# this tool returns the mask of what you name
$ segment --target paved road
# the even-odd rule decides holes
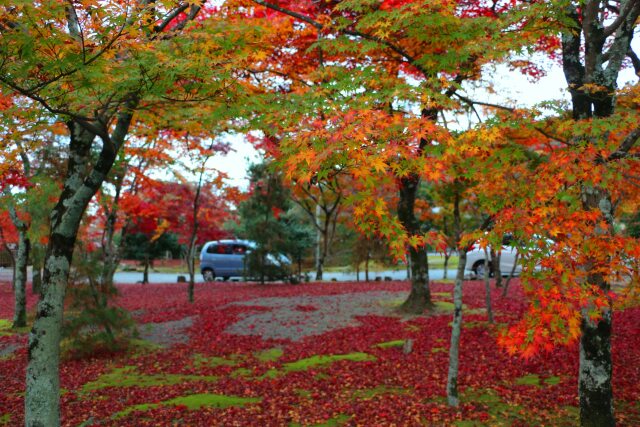
[[[149,279],[151,283],[176,283],[178,275],[183,275],[187,277],[187,273],[161,273],[149,272]],[[142,272],[117,272],[114,278],[116,283],[129,284],[134,284],[142,280]],[[405,280],[407,277],[406,270],[396,271],[370,272],[369,279],[373,281],[378,276],[382,281],[385,277],[389,277],[393,280]],[[330,281],[334,279],[338,281],[356,281],[356,276],[355,272],[347,273],[336,273],[324,272],[324,281]],[[8,268],[0,268],[0,281],[8,281],[12,280],[12,270]],[[434,280],[442,279],[444,275],[444,270],[440,269],[430,270],[430,278]],[[449,269],[448,277],[452,279],[455,275],[455,270]],[[201,274],[196,274],[196,280],[198,283],[203,282]],[[360,280],[364,280],[364,273],[360,272]],[[243,280],[241,277],[231,279]],[[29,270],[29,277],[32,275]],[[311,274],[312,279],[315,274]]]
[[[149,279],[151,283],[172,283],[177,282],[177,277],[180,275],[187,277],[187,273],[149,273]],[[136,272],[117,272],[114,279],[116,283],[131,284],[136,283],[142,279],[142,273]],[[407,277],[406,271],[385,271],[381,272],[370,272],[369,279],[373,281],[378,276],[382,281],[386,277],[391,277],[392,280],[405,280]],[[334,279],[338,281],[356,281],[356,276],[355,272],[349,273],[334,273],[324,272],[324,281],[330,281]],[[435,280],[444,278],[444,270],[440,269],[430,270],[430,278]],[[449,269],[448,277],[452,279],[455,275],[455,270]],[[196,274],[196,282],[203,282],[201,274]],[[364,280],[364,273],[360,272],[360,280]],[[232,278],[232,280],[243,280],[239,277],[237,278]],[[312,279],[315,274],[311,274]]]

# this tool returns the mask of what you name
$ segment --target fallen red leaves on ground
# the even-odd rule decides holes
[[[488,325],[484,311],[484,288],[480,282],[465,282],[460,368],[461,407],[448,409],[445,398],[451,314],[445,310],[431,315],[406,318],[395,315],[390,308],[388,316],[363,316],[350,325],[296,341],[262,339],[258,337],[226,334],[225,329],[251,313],[269,311],[263,306],[231,304],[274,297],[320,296],[374,292],[398,292],[401,297],[410,289],[407,282],[378,282],[370,283],[315,283],[301,285],[225,283],[201,284],[196,286],[196,303],[186,303],[186,285],[121,285],[118,304],[132,312],[139,324],[165,322],[193,317],[194,321],[186,330],[189,340],[166,348],[63,362],[61,372],[63,425],[220,425],[257,426],[312,425],[330,422],[336,425],[453,425],[462,419],[481,425],[571,425],[576,421],[577,389],[577,345],[559,349],[525,360],[507,355],[496,343],[497,328],[516,321],[526,307],[519,286],[514,286],[508,298],[501,298],[498,290],[492,296],[498,326]],[[640,308],[615,313],[613,342],[616,415],[620,425],[640,425],[640,370],[637,365],[640,358]],[[23,398],[26,361],[26,335],[0,335],[0,344],[20,346],[12,355],[0,357],[3,387],[0,391],[0,419],[11,425],[23,425]],[[116,369],[127,367],[140,376],[174,375],[184,379],[168,384],[130,384],[92,389],[85,385]],[[261,399],[243,406],[190,408],[186,403],[159,404],[175,398],[203,393]],[[320,355],[349,355],[367,353],[364,360],[339,360],[298,369],[291,363]],[[0,318],[10,319],[13,301],[10,285],[0,283]],[[298,323],[321,308],[312,303],[297,303],[290,307]],[[432,285],[435,301],[450,301],[451,284]],[[412,352],[405,354],[401,341],[413,340]],[[283,350],[274,357],[259,356],[274,347]],[[29,296],[29,306],[32,311],[36,298]]]

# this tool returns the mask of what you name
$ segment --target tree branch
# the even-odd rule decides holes
[[[284,8],[272,3],[267,2],[263,0],[253,0],[253,2],[273,10],[277,11],[305,22],[314,27],[318,30],[322,30],[323,25],[309,17],[301,14],[297,12]]]
[[[608,162],[629,157],[629,152],[634,146],[640,138],[640,126],[628,134],[622,142],[614,152],[606,158],[603,162]]]
[[[630,47],[627,53],[627,55],[630,59],[634,68],[636,75],[640,76],[640,59],[636,53],[635,53],[631,47]]]
[[[635,0],[631,0],[624,4],[623,6],[614,22],[604,29],[603,34],[605,38],[613,35],[620,26],[625,20],[633,8],[638,2]]]
[[[175,9],[166,16],[162,22],[154,27],[154,31],[157,33],[162,32],[179,14],[185,11],[189,7],[189,3],[184,3]]]

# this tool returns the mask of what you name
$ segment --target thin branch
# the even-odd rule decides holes
[[[267,2],[263,0],[252,0],[256,3],[270,9],[275,10],[282,13],[300,20],[305,22],[314,27],[318,30],[322,30],[323,25],[309,17],[294,11],[284,8],[272,3]]]
[[[604,160],[604,162],[608,162],[624,158],[630,157],[629,152],[634,146],[640,138],[640,126],[628,134],[622,142],[615,151]]]
[[[154,31],[157,33],[162,32],[179,14],[185,11],[189,7],[189,3],[184,3],[175,9],[166,16],[162,22],[154,27]]]
[[[634,52],[632,48],[629,48],[627,55],[630,59],[634,68],[636,75],[640,76],[640,59],[636,53]]]
[[[461,100],[470,105],[477,105],[489,107],[501,110],[512,112],[516,111],[516,109],[511,107],[504,106],[502,105],[479,101],[473,100],[465,96],[458,93],[453,93],[452,95],[457,97]]]
[[[624,6],[624,7],[620,12],[616,19],[607,27],[603,31],[603,37],[606,38],[614,34],[616,31],[625,20],[630,13],[634,6],[638,7],[638,2],[635,0],[629,0]]]
[[[377,42],[386,46],[392,50],[400,55],[412,65],[418,69],[426,78],[428,75],[427,70],[417,63],[417,60],[411,55],[403,49],[390,42],[379,37],[364,33],[359,31],[353,30],[341,30],[345,34],[355,36],[368,40]]]

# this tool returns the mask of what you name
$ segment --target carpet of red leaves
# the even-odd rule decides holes
[[[255,337],[229,335],[222,331],[248,311],[255,311],[255,307],[227,305],[232,302],[265,297],[285,297],[297,295],[322,295],[375,291],[409,291],[407,282],[376,282],[372,283],[330,283],[262,286],[238,283],[197,284],[195,304],[186,303],[186,285],[129,285],[120,287],[119,304],[135,313],[139,323],[162,322],[196,316],[189,330],[190,342],[155,351],[105,355],[89,359],[64,361],[61,368],[63,425],[194,425],[259,426],[316,425],[340,418],[344,424],[373,426],[454,425],[461,420],[469,421],[464,425],[572,425],[576,420],[574,411],[565,418],[557,414],[577,405],[577,344],[528,359],[508,356],[496,343],[497,328],[486,323],[486,315],[478,311],[463,315],[468,325],[462,332],[459,382],[462,393],[461,406],[456,409],[447,408],[445,398],[451,313],[409,318],[370,316],[360,318],[360,324],[298,341],[265,341]],[[640,307],[615,313],[613,346],[616,415],[619,425],[640,425]],[[11,425],[23,425],[23,402],[26,361],[26,335],[1,335],[0,344],[18,343],[22,346],[11,356],[0,357],[0,425],[4,414],[12,414],[4,420]],[[88,391],[82,386],[115,368],[133,365],[139,374],[217,375],[217,381],[186,381],[172,385],[109,387]],[[162,402],[176,397],[199,393],[261,398],[260,402],[240,407],[190,409],[181,405],[159,405],[144,411],[133,411],[117,419],[113,415],[135,405]],[[361,351],[376,358],[368,361],[341,361],[307,370],[283,372],[283,364],[316,355],[348,354]],[[516,321],[526,307],[517,283],[505,299],[495,290],[493,302],[497,323],[504,324]],[[468,310],[484,307],[484,291],[482,282],[466,282],[464,301]],[[9,319],[12,314],[12,293],[9,285],[4,283],[0,285],[0,318]],[[377,347],[380,342],[414,339],[413,350],[405,355],[400,347]],[[235,365],[225,364],[214,366],[198,363],[195,357],[225,357],[236,360]],[[256,356],[261,350],[283,348],[282,358],[266,361]],[[451,300],[443,293],[451,291],[452,284],[433,284],[435,300]],[[296,307],[302,313],[315,311],[311,304]],[[534,375],[539,379],[538,385],[521,380]],[[268,376],[263,374],[278,368],[282,374]],[[36,299],[29,295],[29,306],[32,310]]]

